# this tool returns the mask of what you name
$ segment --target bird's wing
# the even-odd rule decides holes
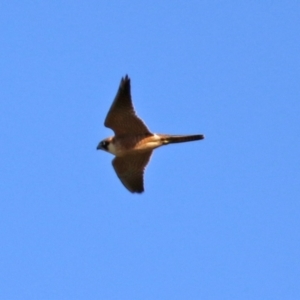
[[[112,162],[114,168],[117,175],[123,184],[130,192],[135,193],[142,193],[144,190],[143,180],[143,176],[145,168],[149,161],[152,153],[152,151],[148,151],[146,152],[142,152],[119,157],[115,157]]]
[[[106,117],[104,125],[114,131],[115,136],[119,136],[129,134],[152,134],[147,127],[141,119],[135,113],[131,98],[130,83],[130,79],[126,74],[125,78],[121,79],[120,85],[116,96]]]

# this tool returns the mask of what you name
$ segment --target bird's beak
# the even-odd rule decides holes
[[[100,150],[102,149],[101,144],[101,142],[100,142],[97,147],[97,148],[95,149]]]

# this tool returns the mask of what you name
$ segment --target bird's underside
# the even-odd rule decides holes
[[[155,148],[172,143],[179,143],[200,140],[204,138],[202,134],[194,135],[177,135],[155,134],[151,133],[145,124],[135,113],[131,98],[130,87],[130,78],[126,75],[121,81],[119,89],[111,107],[106,117],[104,125],[114,131],[115,136],[105,139],[99,143],[97,148],[111,153],[116,155],[112,162],[113,167],[117,175],[125,187],[132,193],[142,193],[144,190],[143,175],[146,167]]]

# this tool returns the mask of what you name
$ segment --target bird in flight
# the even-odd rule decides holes
[[[136,114],[132,102],[131,97],[130,78],[126,75],[121,81],[118,91],[105,120],[104,125],[114,131],[115,136],[104,139],[97,145],[97,150],[103,150],[116,156],[112,161],[113,168],[123,185],[132,193],[142,193],[144,189],[143,175],[146,167],[155,148],[173,143],[177,143],[193,141],[204,139],[204,135],[200,134],[194,135],[179,135],[157,134],[151,133],[145,124]]]

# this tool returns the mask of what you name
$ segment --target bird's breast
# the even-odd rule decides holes
[[[159,136],[154,134],[154,135],[149,136],[135,135],[130,135],[122,137],[119,137],[115,138],[113,143],[109,144],[108,149],[109,152],[117,156],[127,155],[136,151],[145,151],[149,150],[154,149],[162,145],[162,144],[161,140]]]

